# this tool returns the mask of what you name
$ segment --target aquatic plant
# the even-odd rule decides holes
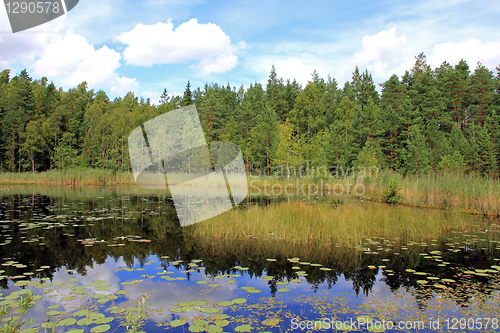
[[[30,308],[31,309],[35,304],[35,296],[31,291],[24,295],[21,295],[18,301],[19,311],[20,316],[12,316],[8,318],[7,323],[0,326],[0,332],[5,333],[15,333],[19,332],[21,328],[25,323],[24,318]],[[5,316],[13,310],[11,306],[5,304],[0,310],[0,320],[3,320]],[[33,320],[30,318],[28,325],[32,324]]]

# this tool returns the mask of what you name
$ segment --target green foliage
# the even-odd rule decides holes
[[[411,126],[407,141],[406,142],[407,146],[405,154],[405,158],[406,170],[409,173],[423,173],[427,172],[430,168],[430,162],[428,146],[424,135],[422,134],[418,125]]]
[[[143,295],[140,301],[136,299],[137,307],[135,308],[130,308],[125,311],[125,315],[123,316],[122,321],[120,326],[124,326],[126,331],[132,333],[145,333],[142,329],[145,321],[148,317],[146,300],[151,296],[148,295]]]
[[[396,178],[392,178],[386,185],[381,198],[385,203],[394,204],[399,203],[401,199],[400,193],[399,193],[401,189],[400,185],[397,179]]]
[[[0,171],[17,172],[28,171],[33,173],[51,170],[82,169],[90,168],[126,172],[131,171],[127,137],[134,128],[159,115],[186,105],[196,104],[207,141],[229,141],[240,145],[248,172],[254,162],[272,170],[284,165],[298,167],[305,165],[344,169],[366,164],[422,175],[432,171],[444,170],[479,174],[497,177],[500,158],[500,66],[496,76],[479,62],[472,73],[464,60],[453,66],[446,62],[433,71],[422,52],[416,57],[414,66],[399,79],[395,74],[382,84],[382,92],[379,96],[371,75],[366,69],[355,68],[351,80],[339,88],[335,78],[322,79],[316,70],[304,88],[296,82],[280,78],[273,65],[266,85],[252,83],[246,91],[243,86],[238,89],[213,83],[201,89],[192,87],[189,80],[182,96],[170,96],[164,88],[159,105],[154,105],[130,92],[111,101],[104,92],[89,90],[86,81],[67,91],[58,88],[46,78],[32,79],[25,70],[12,77],[10,70],[0,71]],[[367,146],[378,147],[375,154]]]
[[[0,333],[15,333],[19,332],[21,328],[25,323],[24,318],[27,313],[35,304],[35,296],[31,291],[26,294],[19,297],[18,304],[19,308],[18,311],[20,315],[19,317],[15,316],[10,317],[8,321],[4,324],[0,326]],[[0,320],[2,320],[5,316],[14,312],[12,308],[4,305],[0,310]],[[31,325],[34,319],[30,318],[28,324]]]
[[[372,140],[369,140],[359,154],[355,162],[354,163],[355,169],[362,173],[365,177],[369,178],[375,176],[380,168],[380,162],[378,157],[381,153],[379,146],[374,144]]]
[[[438,170],[446,171],[451,172],[463,172],[465,169],[466,165],[464,157],[458,151],[454,151],[453,155],[448,154],[444,156],[441,160],[438,165]]]

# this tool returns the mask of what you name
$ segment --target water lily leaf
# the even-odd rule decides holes
[[[54,322],[43,322],[39,325],[43,328],[52,328],[56,327],[56,323]]]
[[[58,322],[58,326],[69,326],[74,324],[78,321],[74,318],[68,318],[64,319]]]
[[[77,324],[80,326],[84,326],[92,324],[95,321],[91,318],[85,317],[87,318],[83,318],[79,320],[78,320]]]
[[[101,318],[94,320],[95,324],[105,324],[109,323],[115,319],[114,317],[103,317],[105,318]]]
[[[232,301],[224,301],[220,302],[216,305],[221,306],[229,306],[234,304],[234,302]]]
[[[216,320],[215,319],[214,324],[220,327],[224,327],[228,325],[229,325],[229,321],[224,319],[218,319],[220,320]]]
[[[187,321],[183,319],[176,319],[178,320],[174,320],[169,324],[173,327],[176,327],[184,325],[188,322]]]
[[[385,332],[384,325],[379,325],[381,326],[376,327],[376,325],[371,325],[366,329],[370,332],[377,333]]]
[[[73,316],[84,316],[88,315],[90,311],[87,309],[82,309],[84,310],[80,310],[73,313]]]
[[[104,318],[105,316],[105,315],[101,313],[92,312],[88,314],[89,318],[96,319]]]
[[[192,332],[201,332],[205,331],[205,328],[200,326],[194,325],[190,325],[192,326],[189,326],[188,330]]]
[[[221,311],[221,309],[215,308],[202,308],[198,311],[200,311],[204,313],[216,313]]]
[[[251,331],[253,327],[252,326],[247,324],[248,325],[241,325],[236,327],[235,330],[237,332],[249,332]]]
[[[223,329],[221,327],[214,325],[213,326],[212,324],[207,326],[206,331],[210,333],[218,333],[222,332]]]
[[[271,318],[267,319],[263,321],[262,320],[262,324],[266,325],[267,326],[274,326],[278,324],[279,324],[280,320],[277,318]]]
[[[198,320],[194,320],[193,323],[194,325],[204,327],[208,325],[209,323],[208,321],[199,319]]]
[[[374,320],[373,319],[373,318],[367,315],[360,315],[356,316],[356,318],[357,322],[368,323]]]
[[[213,316],[210,318],[217,320],[223,320],[229,318],[230,316],[226,314],[217,314]]]
[[[238,299],[233,299],[232,302],[236,304],[241,304],[246,302],[246,299],[244,298],[236,298]]]
[[[106,324],[105,325],[101,325],[93,327],[91,330],[91,332],[96,333],[100,332],[104,332],[108,331],[111,327],[110,325]]]

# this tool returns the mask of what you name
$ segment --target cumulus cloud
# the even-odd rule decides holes
[[[124,93],[137,88],[138,84],[135,78],[120,77],[116,72],[120,65],[121,54],[105,46],[96,50],[92,44],[89,44],[85,38],[79,35],[70,32],[63,36],[57,36],[50,41],[45,47],[40,58],[33,63],[32,67],[36,76],[45,76],[63,83],[66,86],[75,86],[84,81],[87,81],[89,87],[101,88],[108,87],[112,93]]]
[[[277,59],[274,63],[275,68],[278,75],[280,77],[291,80],[296,79],[296,81],[304,86],[306,85],[308,81],[312,81],[312,74],[315,69],[318,70],[318,68],[313,66],[308,59],[298,58],[295,57],[291,58]],[[268,74],[270,70],[269,67]]]
[[[6,11],[4,6],[0,5],[0,70],[11,68],[17,64],[21,66],[26,63],[33,61],[37,53],[41,52],[44,47],[44,42],[48,35],[47,33],[41,33],[35,34],[27,32],[14,34],[10,33],[11,29]]]
[[[368,71],[374,73],[374,76],[381,77],[387,77],[391,75],[395,72],[399,72],[402,65],[408,60],[408,56],[405,51],[407,40],[405,35],[398,37],[396,34],[396,28],[394,27],[388,30],[383,30],[373,35],[367,35],[363,37],[361,50],[354,54],[350,62],[353,67],[357,65],[361,69],[368,69]]]
[[[224,33],[220,27],[211,23],[200,25],[196,19],[192,19],[175,28],[170,19],[167,23],[162,22],[152,25],[139,24],[134,28],[115,37],[116,41],[128,45],[122,54],[127,64],[139,66],[151,66],[157,64],[171,64],[191,62],[197,62],[193,67],[199,68],[202,74],[217,73],[223,73],[235,67],[237,63],[237,58],[234,54],[237,50],[246,46],[245,42],[241,42],[236,46],[231,44],[230,38]]]
[[[477,62],[480,61],[483,65],[492,70],[500,64],[500,41],[487,42],[483,43],[476,38],[472,38],[464,42],[454,43],[449,42],[436,45],[433,49],[433,54],[427,57],[428,63],[433,67],[439,67],[445,60],[453,66],[463,59],[467,61],[472,71],[476,66]]]

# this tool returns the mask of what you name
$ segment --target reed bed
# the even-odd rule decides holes
[[[386,170],[378,172],[376,176],[366,178],[352,173],[344,177],[310,177],[296,178],[258,177],[252,176],[248,177],[249,194],[252,196],[269,195],[297,197],[304,196],[311,197],[323,195],[331,195],[339,197],[351,196],[364,198],[374,201],[384,201],[384,193],[391,182],[398,186],[398,197],[396,202],[403,205],[426,208],[452,209],[463,212],[484,214],[496,216],[500,214],[500,180],[488,177],[471,174],[431,173],[424,175],[418,175],[404,176],[398,173]],[[98,169],[66,169],[35,173],[14,173],[6,172],[0,173],[0,185],[74,185],[136,185],[132,173]]]
[[[292,244],[311,243],[321,244],[325,246],[343,245],[352,246],[360,246],[366,237],[380,237],[410,241],[420,241],[432,239],[452,230],[474,230],[484,228],[481,217],[436,210],[432,211],[419,211],[412,207],[391,206],[375,203],[339,205],[336,209],[329,205],[319,203],[312,205],[301,202],[291,202],[267,207],[251,207],[246,210],[231,211],[190,227],[195,237],[209,237],[219,240],[243,240],[251,238],[256,238],[263,241],[287,242]]]
[[[464,212],[484,214],[497,216],[500,212],[500,180],[489,177],[480,176],[473,174],[433,173],[419,176],[410,176],[404,177],[400,174],[387,171],[380,173],[379,177],[368,181],[364,181],[366,189],[365,197],[374,200],[378,200],[383,197],[383,193],[392,179],[400,187],[399,196],[399,203],[406,205],[428,208],[440,208],[451,209]]]
[[[0,173],[0,184],[7,185],[37,184],[40,185],[108,185],[127,184],[135,184],[134,178],[132,173],[124,172],[117,172],[105,169],[67,169],[63,170],[51,170],[44,172],[29,173],[29,172],[22,173],[4,172]]]

